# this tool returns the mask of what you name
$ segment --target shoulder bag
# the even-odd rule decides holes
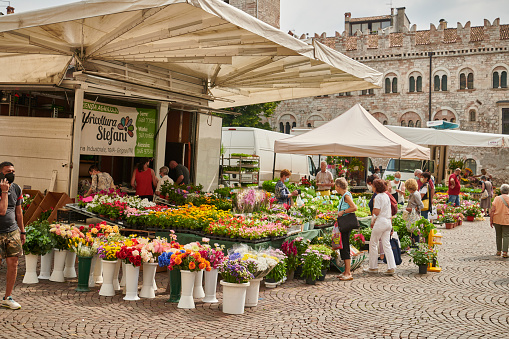
[[[484,184],[485,189],[483,191],[481,195],[481,199],[485,199],[488,198],[489,195],[487,190],[486,188],[486,184]],[[506,201],[503,198],[504,202]]]
[[[355,213],[349,213],[345,214],[341,215],[343,216],[337,218],[337,222],[339,227],[340,232],[345,233],[350,231],[356,228],[359,228],[359,224],[356,216]],[[344,200],[344,194],[339,204],[341,207]]]

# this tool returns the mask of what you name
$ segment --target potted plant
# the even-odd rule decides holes
[[[302,263],[302,276],[306,279],[306,283],[309,284],[314,285],[317,279],[322,275],[323,263],[324,260],[330,261],[331,257],[323,254],[316,250],[308,248],[302,255],[301,261]]]
[[[476,217],[480,216],[481,214],[481,210],[479,205],[478,207],[477,203],[466,208],[464,214],[467,217],[467,221],[474,221]]]
[[[287,274],[287,264],[288,258],[283,258],[285,259],[280,260],[278,264],[265,276],[265,283],[266,287],[270,288],[274,288],[277,286],[278,282],[282,281],[286,276]]]
[[[248,261],[243,261],[240,253],[231,253],[219,267],[219,272],[223,279],[219,282],[223,287],[223,313],[232,314],[243,314],[244,310],[247,288],[250,284],[250,280],[254,278],[253,274],[250,270],[249,265],[253,270],[255,265],[254,265]]]
[[[352,231],[350,238],[350,244],[359,250],[362,250],[366,242],[365,238],[363,234],[359,232],[360,233],[353,233]]]
[[[331,247],[323,244],[318,244],[314,245],[310,245],[310,249],[318,251],[322,256],[326,256],[330,258],[334,252]],[[324,281],[325,279],[326,274],[330,266],[330,260],[331,259],[327,260],[323,259],[322,262],[321,274],[318,278],[319,281]]]
[[[294,273],[299,264],[297,247],[295,245],[295,240],[289,241],[287,240],[282,244],[281,249],[283,253],[287,256],[287,279],[292,281],[294,277]]]
[[[23,245],[23,251],[25,255],[26,270],[23,282],[29,284],[38,283],[38,277],[36,272],[38,256],[44,256],[52,251],[54,244],[54,238],[51,236],[49,223],[46,220],[42,221],[36,221],[26,226],[26,239]]]
[[[428,264],[432,262],[434,255],[433,251],[429,249],[425,243],[419,243],[418,248],[412,248],[408,253],[411,258],[410,261],[413,261],[419,268],[419,274],[427,274],[427,268]]]
[[[419,235],[427,239],[429,234],[431,230],[436,229],[436,228],[429,220],[425,218],[421,218],[420,220],[416,221],[413,225],[415,229],[413,233],[415,234],[413,235]],[[454,222],[454,217],[452,222]]]
[[[450,214],[446,214],[441,217],[440,217],[439,221],[444,224],[445,224],[447,230],[448,229],[452,229],[454,226],[455,218]]]

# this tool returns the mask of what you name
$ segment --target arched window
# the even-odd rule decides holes
[[[280,122],[279,125],[280,132],[282,133],[286,132],[284,130],[284,126],[283,122]]]
[[[494,72],[493,75],[493,88],[499,88],[500,84],[499,78],[499,74],[498,72]]]
[[[415,80],[414,76],[410,76],[409,81],[409,92],[415,92],[415,86],[416,88]]]
[[[447,75],[443,75],[441,81],[441,90],[443,91],[447,91]]]
[[[455,118],[451,118],[450,121],[452,123],[456,122],[455,121]]]
[[[385,119],[383,122],[383,125],[387,125],[388,123],[387,119],[386,121]]]
[[[406,123],[403,119],[401,122],[401,126],[406,127]]]
[[[445,118],[441,120],[446,121],[447,121],[447,118]]]
[[[470,110],[469,115],[469,121],[471,122],[475,122],[476,120],[476,111],[474,110]]]
[[[435,75],[434,78],[434,91],[440,91],[440,77],[437,75]]]
[[[387,93],[391,93],[391,82],[390,78],[386,78],[385,81],[385,91],[386,95]]]
[[[292,124],[292,128],[295,128],[296,126],[296,122],[293,122]]]
[[[397,79],[395,76],[392,80],[392,93],[397,93]]]
[[[507,88],[507,71],[503,71],[501,72],[500,83],[500,87],[503,88]]]
[[[291,126],[289,122],[286,122],[285,127],[285,132],[286,134],[290,134],[291,128]]]
[[[465,168],[469,168],[473,173],[473,175],[475,175],[477,174],[476,169],[477,171],[477,164],[475,160],[473,159],[467,159],[464,164]]]
[[[417,120],[415,124],[415,128],[416,127],[420,128],[421,126],[421,121],[419,120]]]
[[[460,75],[460,90],[462,90],[466,89],[467,84],[466,83],[466,77],[464,73],[463,73],[461,74]]]
[[[422,76],[418,76],[417,78],[416,85],[416,91],[418,92],[422,92]]]
[[[411,120],[409,120],[408,125],[408,127],[414,127],[414,122]]]
[[[473,73],[469,73],[467,79],[467,88],[469,89],[473,89],[474,87],[474,77]]]
[[[312,126],[310,122],[309,124],[308,122],[307,127],[311,128]]]

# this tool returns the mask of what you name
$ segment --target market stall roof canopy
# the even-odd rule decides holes
[[[321,126],[303,134],[289,138],[275,141],[274,149],[275,153],[290,153],[314,155],[341,156],[379,157],[390,158],[413,159],[429,159],[430,155],[429,149],[410,142],[385,127],[360,105],[358,104],[336,118]]]
[[[8,15],[0,17],[0,84],[59,84],[66,72],[69,64],[73,64],[94,76],[103,76],[153,87],[187,90],[199,86],[202,95],[209,95],[214,100],[209,105],[214,108],[220,108],[359,90],[380,87],[382,83],[382,74],[316,41],[311,45],[295,38],[219,0],[87,0],[36,11]],[[181,88],[168,80],[172,74],[176,74]],[[191,85],[187,89],[183,85],[186,81]],[[202,83],[195,83],[198,78]]]
[[[454,146],[475,147],[509,147],[509,135],[502,134],[482,133],[469,131],[449,130],[437,130],[430,128],[415,128],[395,126],[386,126],[387,128],[404,138],[417,144],[424,145]]]

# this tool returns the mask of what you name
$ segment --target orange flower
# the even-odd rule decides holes
[[[211,267],[209,266],[204,269],[208,272],[211,271]]]
[[[201,257],[199,253],[194,253],[193,255],[194,259],[198,261]]]
[[[196,266],[194,262],[190,262],[189,265],[189,269],[192,270],[196,268]]]
[[[179,257],[178,256],[175,260],[175,262],[178,266],[179,265],[182,263],[182,259]]]
[[[207,261],[203,258],[201,258],[197,261],[199,261],[199,263],[204,263]]]
[[[200,263],[199,265],[199,269],[202,270],[206,268],[206,264],[204,263]]]
[[[186,252],[186,254],[190,254],[193,252],[191,250],[187,249]]]

